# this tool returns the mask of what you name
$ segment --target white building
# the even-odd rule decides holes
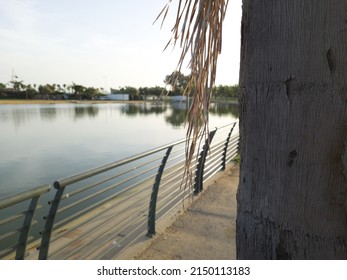
[[[129,94],[108,94],[99,98],[101,99],[99,100],[121,100],[125,101],[129,100]]]

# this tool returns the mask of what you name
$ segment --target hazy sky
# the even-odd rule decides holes
[[[171,36],[171,28],[174,22],[175,11],[173,8],[162,29],[159,22],[153,25],[153,21],[168,0],[14,0],[0,0],[0,82],[5,83],[9,82],[13,73],[27,84],[39,84],[54,83],[62,85],[74,83],[96,87],[117,88],[121,86],[164,86],[163,81],[166,75],[175,70],[178,58],[179,49],[162,51]],[[224,27],[223,50],[220,58],[216,84],[238,84],[240,37],[241,0],[229,0],[229,5]]]

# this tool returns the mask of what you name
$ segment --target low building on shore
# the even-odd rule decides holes
[[[107,94],[103,96],[100,97],[100,100],[117,100],[126,101],[130,100],[129,95],[130,94],[122,94],[118,93],[116,94],[110,93],[112,94]]]

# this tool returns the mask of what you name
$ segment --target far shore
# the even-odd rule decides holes
[[[146,102],[142,100],[127,101],[129,100],[51,100],[27,99],[29,100],[23,99],[0,99],[0,105],[24,104],[91,104],[112,103],[122,103],[122,104],[126,103],[131,104],[136,104]]]
[[[0,105],[6,105],[27,104],[96,104],[109,103],[130,104],[141,104],[147,102],[156,102],[159,100],[103,100],[53,100],[27,99],[0,99]],[[238,105],[238,101],[236,100],[220,100],[216,99],[211,101],[213,103],[217,103],[222,102],[224,103]]]

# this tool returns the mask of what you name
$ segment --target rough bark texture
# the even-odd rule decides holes
[[[240,183],[238,193],[237,242],[237,258],[242,259],[347,259],[347,68],[347,1],[335,0],[243,0],[240,84],[240,108],[241,160]]]

